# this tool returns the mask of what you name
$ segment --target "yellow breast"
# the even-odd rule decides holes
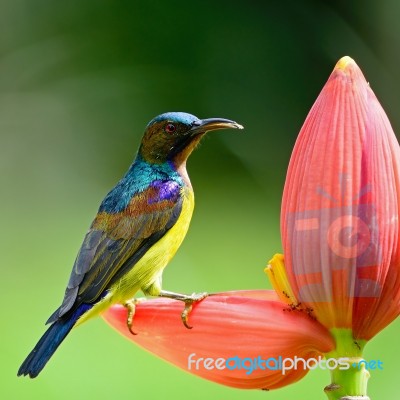
[[[194,195],[192,190],[188,188],[182,188],[182,194],[183,200],[181,213],[173,227],[157,242],[151,247],[132,269],[129,273],[125,275],[117,285],[117,289],[119,301],[129,299],[140,289],[147,294],[157,295],[161,287],[161,276],[164,269],[173,257],[180,246],[188,230],[194,207]]]

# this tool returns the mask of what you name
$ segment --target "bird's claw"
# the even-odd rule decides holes
[[[136,305],[142,301],[142,299],[139,299],[136,298],[129,300],[122,305],[128,310],[128,314],[126,322],[128,330],[129,330],[132,335],[137,335],[137,332],[133,331],[132,326],[135,313],[136,309]]]
[[[185,307],[181,315],[181,319],[184,325],[187,329],[192,329],[193,327],[188,324],[188,320],[190,312],[191,312],[193,307],[193,303],[191,302],[185,302]]]
[[[202,293],[197,293],[199,294],[194,293],[185,300],[184,299],[185,307],[181,315],[181,319],[184,325],[187,329],[192,329],[193,327],[189,325],[188,321],[189,319],[189,315],[191,312],[193,308],[193,304],[202,300],[208,296],[208,293],[204,292]]]
[[[185,307],[181,315],[181,319],[184,325],[188,329],[192,329],[192,326],[189,325],[188,321],[190,313],[192,310],[194,303],[198,302],[204,299],[210,295],[206,292],[198,293],[194,293],[191,295],[182,294],[163,290],[161,290],[158,294],[159,297],[169,298],[175,300],[182,301],[185,303]]]

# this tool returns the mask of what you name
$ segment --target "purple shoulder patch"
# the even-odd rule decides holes
[[[169,200],[176,201],[179,195],[180,189],[181,189],[180,184],[172,180],[168,181],[164,181],[156,180],[149,186],[157,189],[157,195],[153,196],[148,199],[148,203],[151,204],[161,201],[165,200]]]

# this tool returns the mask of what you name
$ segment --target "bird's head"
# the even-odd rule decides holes
[[[139,153],[144,160],[153,163],[163,163],[167,161],[172,161],[177,165],[184,163],[203,136],[208,131],[231,128],[238,129],[243,129],[243,127],[235,122],[227,119],[219,118],[200,119],[193,115],[181,112],[169,112],[158,116],[151,120],[147,126],[140,146]]]

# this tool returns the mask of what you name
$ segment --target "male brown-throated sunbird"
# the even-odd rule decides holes
[[[182,314],[183,321],[188,328],[187,320],[192,304],[204,298],[206,293],[186,295],[165,291],[161,288],[163,270],[179,248],[187,232],[194,207],[194,194],[186,169],[186,160],[207,131],[231,128],[242,129],[242,126],[231,120],[219,118],[199,119],[193,115],[180,112],[170,112],[155,117],[146,127],[136,158],[125,175],[105,197],[77,255],[61,306],[51,316],[46,323],[51,325],[19,368],[18,375],[29,375],[32,379],[39,374],[71,329],[116,303],[122,303],[130,308],[127,323],[130,330],[134,308],[132,298],[139,289],[146,295],[167,297],[184,301],[185,309]]]

